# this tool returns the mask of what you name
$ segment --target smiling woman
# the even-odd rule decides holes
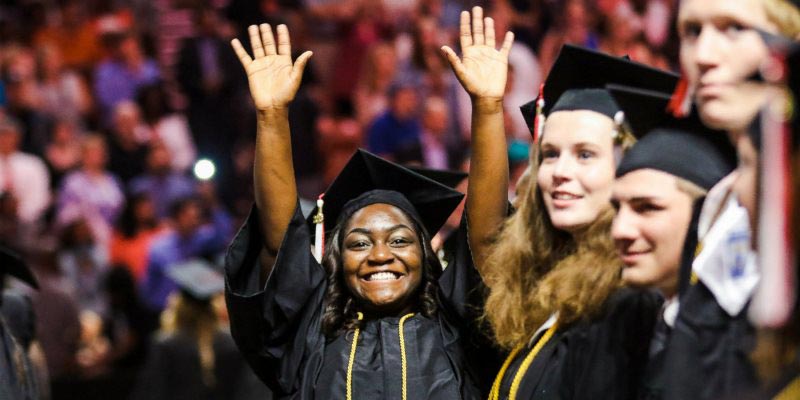
[[[250,58],[237,39],[232,43],[249,77],[251,93],[259,114],[255,169],[256,206],[230,247],[226,260],[226,296],[234,340],[255,371],[279,399],[479,399],[485,395],[482,368],[493,368],[493,349],[484,343],[476,322],[481,310],[481,280],[471,264],[464,231],[459,232],[460,250],[444,272],[430,245],[431,233],[437,232],[464,196],[444,185],[364,151],[357,152],[321,197],[308,221],[299,212],[292,162],[287,108],[296,91],[309,53],[302,54],[293,65],[287,28],[278,25],[277,47],[270,26],[250,27],[254,58]]]

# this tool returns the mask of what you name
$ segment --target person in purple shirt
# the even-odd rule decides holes
[[[398,82],[393,84],[389,91],[390,101],[390,109],[375,119],[368,130],[368,150],[384,158],[400,163],[411,161],[421,161],[422,157],[420,140],[422,128],[418,113],[418,97],[414,87],[408,83]]]
[[[168,217],[170,206],[177,200],[195,194],[195,183],[193,179],[181,173],[172,170],[171,163],[172,156],[163,144],[156,142],[151,145],[147,157],[147,171],[143,174],[132,179],[129,185],[129,192],[138,194],[144,193],[150,196],[156,209],[156,214],[159,219]]]
[[[103,125],[110,123],[111,112],[116,104],[124,100],[135,100],[136,92],[140,87],[157,82],[160,78],[160,72],[155,61],[146,57],[143,53],[137,38],[131,33],[122,33],[120,34],[109,34],[105,41],[111,57],[99,64],[94,75],[94,93],[100,109]]]
[[[219,206],[210,206],[210,222],[204,223],[203,219],[204,208],[202,200],[195,197],[188,197],[177,201],[171,207],[173,223],[173,230],[154,240],[150,248],[149,257],[146,274],[141,289],[144,303],[153,310],[159,312],[165,308],[169,295],[177,289],[177,285],[168,277],[167,271],[180,263],[197,258],[212,258],[224,251],[231,234],[232,221],[228,213]]]

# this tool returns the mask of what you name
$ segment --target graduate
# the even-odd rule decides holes
[[[696,244],[697,217],[704,198],[710,188],[732,171],[736,163],[736,151],[724,136],[705,127],[696,114],[678,120],[665,112],[670,96],[617,86],[608,87],[617,103],[629,117],[627,121],[640,140],[626,153],[617,169],[611,200],[616,212],[612,226],[612,236],[624,265],[622,280],[628,286],[639,288],[656,288],[665,299],[650,346],[648,363],[639,394],[639,399],[661,399],[663,394],[665,375],[663,363],[669,334],[677,316],[680,268],[683,257],[693,255]]]
[[[20,320],[14,321],[6,321],[4,315],[28,315],[32,314],[30,302],[21,298],[17,295],[3,293],[0,297],[0,304],[3,308],[3,316],[0,316],[0,399],[36,400],[40,398],[40,389],[26,347],[33,335],[32,326],[19,327]],[[0,248],[0,284],[4,284],[5,276],[12,276],[22,281],[32,288],[38,288],[38,282],[25,263],[15,254],[5,248]],[[32,317],[28,322],[32,323]],[[13,307],[17,309],[7,309]]]
[[[467,200],[470,246],[476,265],[489,289],[484,316],[491,325],[495,342],[509,353],[493,383],[489,399],[635,399],[639,379],[645,364],[651,332],[662,300],[657,294],[622,288],[620,278],[621,265],[609,233],[613,213],[609,201],[617,162],[621,153],[633,143],[633,136],[624,127],[622,113],[604,87],[608,83],[625,83],[671,94],[678,76],[622,59],[571,46],[564,46],[546,81],[540,99],[522,108],[536,141],[531,157],[532,168],[527,186],[521,190],[518,210],[506,221],[508,166],[502,116],[503,89],[505,85],[506,59],[513,35],[507,35],[500,50],[496,50],[492,18],[483,19],[481,8],[474,8],[472,13],[461,13],[461,59],[449,47],[444,49],[457,76],[472,98],[472,158]]]
[[[663,397],[669,399],[708,399],[735,398],[757,386],[758,382],[750,357],[755,344],[754,327],[748,322],[747,309],[760,277],[752,247],[748,213],[730,192],[736,176],[734,172],[714,186],[707,195],[698,222],[698,250],[691,263],[689,281],[681,298],[680,307],[666,354],[665,367],[668,372]],[[767,57],[767,49],[757,30],[792,38],[800,35],[800,11],[787,0],[756,0],[732,2],[720,0],[688,0],[680,3],[677,26],[680,39],[680,63],[685,76],[681,86],[684,97],[676,96],[673,105],[678,112],[689,110],[694,102],[704,125],[725,132],[732,143],[743,134],[772,91],[769,87],[755,87],[747,81]]]
[[[259,116],[255,171],[256,206],[231,245],[226,260],[226,296],[234,339],[254,370],[279,399],[483,399],[481,368],[493,368],[492,360],[481,355],[492,348],[480,342],[476,320],[481,312],[480,278],[462,254],[443,271],[430,243],[431,235],[436,233],[464,196],[442,184],[361,150],[355,154],[320,199],[308,222],[299,212],[291,155],[287,108],[295,93],[310,52],[303,53],[292,65],[287,26],[277,26],[277,50],[271,26],[264,24],[249,30],[255,58],[251,58],[236,39],[232,43],[249,77],[251,91]]]
[[[248,399],[247,377],[251,375],[245,360],[238,351],[230,335],[221,324],[212,301],[223,293],[224,281],[222,274],[205,261],[196,260],[173,266],[166,275],[179,289],[169,300],[169,304],[162,316],[162,326],[151,342],[147,359],[141,370],[132,398],[153,400],[168,399]]]

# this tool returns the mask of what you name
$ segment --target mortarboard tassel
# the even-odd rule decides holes
[[[324,193],[319,195],[317,202],[317,212],[313,219],[313,223],[315,224],[315,232],[314,255],[318,263],[322,263],[322,258],[324,254],[325,239],[324,218],[323,209],[324,203],[323,196],[324,198]]]
[[[543,92],[544,86],[543,82],[540,86],[539,92],[536,103],[536,114],[534,119],[533,140],[534,144],[538,143],[543,133],[545,118],[543,111],[545,104]]]
[[[691,107],[691,96],[689,92],[689,84],[683,73],[677,84],[667,107],[667,111],[677,118],[681,118],[686,116],[689,114]]]

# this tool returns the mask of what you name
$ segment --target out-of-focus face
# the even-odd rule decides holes
[[[399,88],[392,100],[392,107],[395,117],[401,120],[406,120],[413,117],[417,109],[417,96],[415,90],[410,87]]]
[[[193,202],[189,202],[177,214],[174,222],[176,231],[183,236],[187,236],[195,232],[202,224],[202,211],[199,204]]]
[[[641,169],[629,173],[617,179],[613,189],[612,202],[617,210],[612,227],[612,235],[615,241],[616,247],[625,267],[622,274],[623,281],[630,286],[654,288],[660,289],[666,296],[673,296],[677,290],[681,256],[686,235],[691,221],[693,201],[691,196],[679,189],[675,177],[664,172],[650,169]]]
[[[410,218],[398,208],[385,204],[374,204],[365,207],[354,213],[343,230],[342,253],[344,280],[353,296],[370,311],[380,314],[395,314],[404,312],[414,305],[415,297],[421,284],[424,259],[422,246],[414,224]]]
[[[537,173],[537,183],[542,195],[550,220],[555,228],[573,233],[595,221],[602,211],[608,208],[615,171],[614,147],[612,136],[614,125],[610,118],[593,111],[580,110],[553,112],[546,120],[541,145],[541,156],[542,160]]]
[[[0,128],[0,154],[7,155],[15,152],[18,150],[21,138],[20,133],[13,129]]]
[[[423,125],[430,133],[435,135],[438,137],[442,136],[446,132],[448,124],[448,117],[446,105],[441,99],[429,99],[426,105],[423,117]]]
[[[758,34],[751,27],[774,33],[778,28],[769,21],[760,0],[686,0],[681,2],[678,19],[678,31],[681,39],[680,56],[681,65],[690,86],[694,91],[695,99],[704,123],[713,128],[730,131],[737,131],[745,128],[765,101],[767,95],[766,91],[753,90],[750,84],[742,82],[755,72],[768,55],[768,50]]]
[[[756,249],[756,240],[758,236],[758,202],[757,198],[758,194],[758,163],[759,159],[757,151],[753,145],[748,135],[740,135],[737,140],[737,150],[739,162],[736,173],[736,178],[733,185],[733,190],[740,204],[747,210],[751,229],[754,233],[751,235],[752,243],[752,247]]]
[[[105,144],[101,141],[97,140],[93,140],[84,144],[83,153],[83,161],[84,168],[92,170],[104,170],[107,160],[107,152]]]

